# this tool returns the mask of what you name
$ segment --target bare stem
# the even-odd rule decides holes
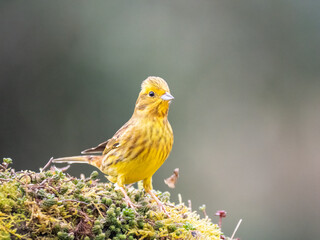
[[[191,212],[192,210],[192,205],[191,200],[188,200],[188,206],[190,210]]]
[[[89,204],[85,202],[72,199],[62,199],[64,200],[60,200],[60,202],[75,202],[88,205]]]
[[[240,225],[242,221],[242,219],[240,219],[230,239],[231,240],[232,240]]]
[[[0,181],[3,181],[8,182],[13,180],[10,179],[6,179],[0,178]]]
[[[40,168],[40,172],[42,172],[49,167],[52,162],[54,158],[52,156],[45,166],[41,169]]]

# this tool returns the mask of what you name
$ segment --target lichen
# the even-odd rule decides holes
[[[121,192],[115,188],[113,184],[101,182],[97,179],[98,173],[94,172],[87,178],[75,178],[56,168],[41,172],[24,171],[16,172],[8,167],[10,160],[5,160],[0,169],[0,239],[54,239],[67,240],[78,239],[87,240],[94,239],[99,240],[110,239],[114,240],[153,239],[220,239],[221,229],[207,217],[201,218],[199,214],[192,211],[182,203],[174,204],[170,202],[170,193],[161,191],[156,193],[165,206],[170,217],[164,214],[153,200],[142,190],[131,187],[127,188],[127,193],[137,207],[136,211],[126,206]]]

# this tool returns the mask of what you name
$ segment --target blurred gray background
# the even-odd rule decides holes
[[[320,232],[320,164],[319,160],[320,126],[320,1],[279,0],[275,1],[80,1],[73,2],[57,1],[1,1],[0,5],[0,157],[11,157],[14,161],[14,168],[36,170],[45,165],[51,156],[57,157],[74,155],[111,137],[117,129],[130,118],[142,81],[149,75],[160,76],[167,80],[175,99],[170,109],[169,118],[175,134],[175,145],[169,158],[154,177],[154,189],[172,192],[172,201],[177,201],[177,194],[181,192],[184,202],[191,198],[194,210],[206,203],[208,213],[216,223],[215,210],[227,210],[227,217],[223,222],[223,230],[229,237],[241,217],[243,222],[236,236],[242,239],[318,239]],[[180,168],[181,175],[175,190],[171,190],[164,184],[163,179],[169,177],[176,166]],[[73,165],[68,172],[77,176],[81,173],[90,174],[95,168],[81,165]]]

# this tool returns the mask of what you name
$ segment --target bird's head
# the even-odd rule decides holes
[[[153,117],[165,117],[168,115],[169,105],[174,98],[170,93],[168,85],[164,79],[157,77],[151,76],[142,82],[141,89],[140,93],[137,100],[135,108],[135,114],[148,116]]]

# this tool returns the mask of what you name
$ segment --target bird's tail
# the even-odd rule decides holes
[[[100,168],[101,164],[102,156],[91,155],[88,155],[84,156],[76,156],[57,158],[52,160],[53,163],[66,163],[70,164],[77,163],[86,163],[97,167]]]

